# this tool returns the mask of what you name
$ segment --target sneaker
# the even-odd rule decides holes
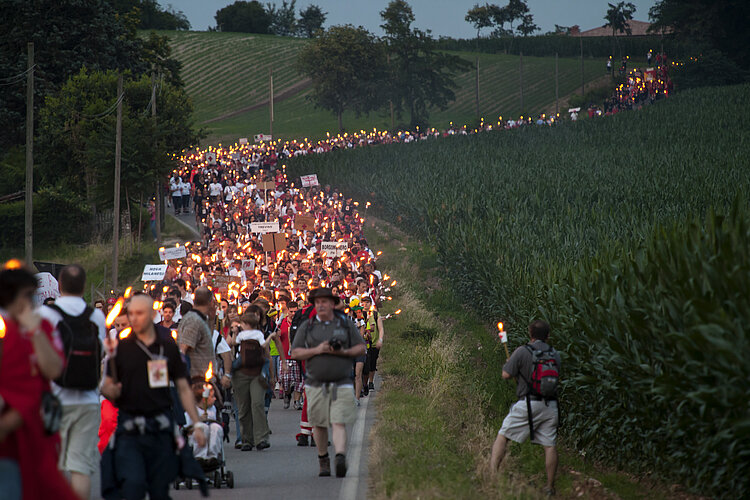
[[[308,436],[303,434],[299,436],[297,440],[298,442],[298,446],[304,446],[304,447],[308,446]]]
[[[262,441],[256,446],[256,450],[261,451],[265,449],[270,448],[270,444],[266,441]]]
[[[361,406],[361,403],[359,399],[356,399],[355,402],[356,406],[359,407]]]
[[[368,387],[369,391],[374,391],[375,389],[374,384],[373,382],[369,382]]]
[[[236,441],[234,446],[236,450],[237,449],[241,449],[242,447],[242,442],[243,441],[239,440],[237,441]]]
[[[545,487],[543,491],[543,494],[548,497],[550,497],[555,496],[556,492],[554,488]]]
[[[249,444],[243,444],[241,448],[241,451],[250,451],[252,450],[254,446]]]
[[[336,477],[341,478],[346,476],[347,469],[346,458],[344,454],[336,454],[335,459]]]
[[[319,477],[331,477],[331,471],[330,458],[328,454],[323,456],[319,456],[319,464],[320,468]]]
[[[289,409],[290,405],[290,404],[289,400],[285,400],[284,403],[283,408],[285,409]]]
[[[365,386],[363,390],[364,397],[365,396],[369,396],[369,387],[367,386]]]

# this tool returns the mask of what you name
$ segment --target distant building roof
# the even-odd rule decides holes
[[[645,36],[650,34],[646,32],[651,25],[652,24],[647,22],[634,20],[630,20],[628,23],[631,29],[631,36]],[[612,27],[603,26],[602,27],[594,28],[580,33],[580,36],[587,37],[593,37],[612,36]],[[626,32],[616,32],[615,36],[628,36]]]

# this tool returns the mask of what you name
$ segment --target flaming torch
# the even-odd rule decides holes
[[[502,344],[503,344],[505,349],[506,355],[506,361],[510,356],[509,351],[507,345],[508,340],[507,336],[507,332],[504,331],[504,326],[502,322],[498,322],[497,327],[499,332],[498,335]]]

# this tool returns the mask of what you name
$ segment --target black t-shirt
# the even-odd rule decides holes
[[[128,337],[120,341],[117,350],[115,361],[118,381],[122,383],[122,392],[115,404],[119,409],[133,415],[153,416],[170,410],[172,405],[172,399],[169,387],[152,389],[149,385],[148,366],[149,357],[142,347],[148,350],[155,359],[162,353],[167,362],[169,381],[173,382],[181,378],[189,379],[185,365],[182,360],[176,343],[170,336],[157,334],[155,342],[148,346],[143,344],[139,346],[135,334],[131,333]],[[107,362],[107,375],[112,376],[112,363]]]

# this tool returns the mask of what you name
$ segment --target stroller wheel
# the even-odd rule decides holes
[[[187,489],[192,490],[193,486],[192,482],[193,484],[192,478],[186,478],[185,482],[186,484]]]
[[[214,487],[217,489],[220,489],[222,484],[222,479],[221,474],[219,470],[215,470],[213,479],[214,483]]]
[[[227,471],[226,476],[226,480],[227,486],[231,489],[235,488],[234,487],[234,476],[232,471]]]
[[[179,479],[177,480],[175,480],[174,485],[175,490],[179,490],[180,488],[180,483]]]

